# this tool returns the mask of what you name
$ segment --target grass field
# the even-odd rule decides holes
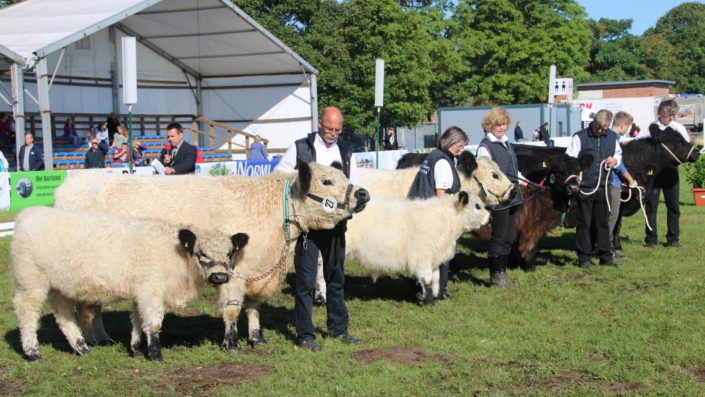
[[[268,345],[232,354],[219,349],[224,326],[213,306],[215,291],[206,291],[200,299],[175,313],[167,315],[162,335],[165,363],[159,364],[128,356],[129,328],[128,304],[107,307],[104,319],[116,345],[94,348],[88,357],[74,356],[46,307],[39,334],[43,360],[31,364],[22,358],[12,301],[14,287],[9,271],[9,237],[0,239],[0,333],[5,339],[0,345],[0,395],[67,396],[244,396],[337,396],[564,395],[648,395],[705,396],[705,279],[703,239],[705,235],[705,208],[693,206],[689,188],[682,178],[681,207],[682,249],[659,247],[651,251],[642,246],[644,220],[639,215],[626,219],[622,230],[625,256],[620,269],[596,267],[585,271],[575,266],[574,229],[541,240],[537,272],[509,271],[514,287],[501,291],[484,287],[480,281],[488,278],[483,243],[464,238],[454,263],[450,289],[453,298],[430,307],[418,307],[414,301],[415,287],[410,277],[386,276],[373,283],[356,263],[347,264],[347,297],[352,333],[364,339],[364,345],[351,347],[321,336],[323,353],[299,351],[293,346],[293,296],[288,284],[262,308],[262,322]],[[325,335],[325,309],[316,308],[314,322]],[[665,241],[665,207],[659,210],[660,240]]]

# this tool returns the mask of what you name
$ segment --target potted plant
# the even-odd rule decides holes
[[[686,174],[686,178],[691,184],[693,188],[692,190],[694,195],[694,202],[696,206],[705,206],[705,156],[701,156],[695,163],[688,164],[685,170]]]

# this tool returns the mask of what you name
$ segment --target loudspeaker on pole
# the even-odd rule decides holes
[[[375,102],[374,106],[379,108],[383,106],[384,79],[384,60],[377,57],[375,67]]]

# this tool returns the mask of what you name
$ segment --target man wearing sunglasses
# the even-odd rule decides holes
[[[346,222],[342,221],[333,230],[312,230],[305,236],[300,236],[296,244],[294,261],[296,274],[294,290],[295,300],[295,323],[297,334],[296,344],[304,349],[316,352],[321,350],[321,346],[316,342],[312,316],[318,256],[320,251],[323,258],[323,270],[327,285],[326,303],[328,332],[334,338],[348,344],[360,344],[361,340],[348,333],[348,313],[344,300],[344,271]],[[339,108],[333,107],[325,107],[322,112],[318,122],[319,131],[310,133],[307,137],[297,140],[287,150],[275,170],[287,172],[295,170],[298,164],[314,162],[328,166],[335,162],[342,164],[343,171],[354,185],[357,181],[357,167],[352,158],[352,149],[348,143],[339,139],[343,126],[343,115]]]

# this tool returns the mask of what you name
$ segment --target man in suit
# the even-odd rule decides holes
[[[185,174],[195,172],[195,168],[197,153],[196,147],[184,141],[183,130],[181,124],[175,122],[168,125],[167,128],[167,132],[168,140],[171,146],[171,165],[165,168],[165,174]]]
[[[39,146],[34,145],[34,138],[32,133],[26,133],[24,137],[25,145],[22,146],[19,152],[18,161],[18,167],[20,171],[29,171],[40,170],[44,168],[43,153]]]
[[[398,150],[398,142],[394,133],[394,129],[392,127],[388,127],[386,130],[385,134],[384,143],[384,150]]]

